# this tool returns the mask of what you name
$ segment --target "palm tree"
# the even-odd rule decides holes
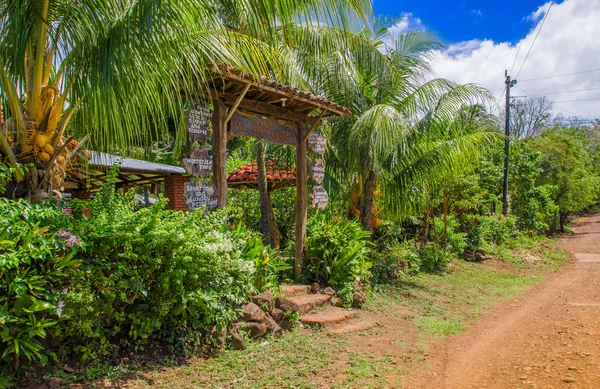
[[[378,191],[382,206],[389,217],[402,217],[419,210],[425,201],[423,183],[433,184],[438,173],[446,169],[453,169],[466,161],[490,137],[489,133],[467,131],[455,120],[463,107],[489,98],[488,93],[475,85],[457,85],[445,79],[423,80],[428,72],[428,61],[435,50],[440,48],[439,42],[427,33],[416,32],[398,37],[390,44],[383,41],[385,30],[377,30],[371,39],[373,46],[386,53],[385,59],[378,64],[363,60],[360,56],[344,55],[331,55],[323,64],[321,73],[316,78],[326,96],[352,109],[353,117],[332,120],[331,147],[328,161],[330,174],[342,181],[355,183],[358,192],[359,210],[363,227],[370,231],[373,227],[373,211]]]
[[[81,163],[79,143],[69,137],[68,133],[90,134],[89,143],[97,148],[122,147],[143,144],[151,138],[150,128],[158,132],[167,130],[169,118],[180,122],[186,102],[195,100],[206,84],[206,65],[213,63],[227,63],[256,75],[268,75],[280,80],[302,80],[287,47],[298,41],[309,47],[311,41],[302,26],[324,25],[334,29],[345,29],[352,20],[367,19],[370,3],[365,0],[282,0],[275,2],[264,0],[182,0],[174,1],[140,0],[0,0],[0,95],[8,118],[6,128],[0,132],[1,160],[15,167],[19,164],[31,164],[26,177],[17,169],[15,180],[22,183],[12,191],[18,196],[29,195],[38,200],[61,190],[64,181],[76,175]]]

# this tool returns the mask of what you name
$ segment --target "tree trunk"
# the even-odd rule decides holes
[[[213,90],[212,95],[213,109],[212,123],[213,131],[212,135],[213,165],[213,180],[217,193],[217,209],[225,209],[227,204],[226,157],[227,131],[227,127],[225,121],[227,110],[225,104],[221,98]]]
[[[448,227],[448,220],[447,220],[449,209],[449,201],[446,197],[446,199],[444,199],[443,210],[443,219],[444,229],[443,233],[444,243],[444,248],[447,248],[448,242],[448,231],[447,233]]]
[[[268,193],[269,201],[270,218],[271,236],[271,246],[278,249],[280,246],[280,233],[278,227],[278,226],[274,213],[272,205],[271,196],[271,192]]]
[[[261,220],[261,231],[263,235],[263,244],[275,247],[275,238],[273,233],[274,215],[268,188],[267,174],[265,156],[265,152],[266,146],[264,141],[259,141],[257,144],[257,152],[256,156],[258,176],[258,186],[260,198]]]
[[[364,197],[363,201],[363,205],[361,211],[361,219],[363,228],[368,231],[373,231],[373,221],[374,201],[375,181],[374,172],[370,171],[364,181],[363,188]]]
[[[429,235],[429,213],[427,209],[424,214],[423,225],[423,234],[421,244],[421,249],[424,249],[427,243]]]
[[[559,217],[560,228],[560,232],[563,233],[565,232],[565,227],[567,223],[568,219],[568,214],[565,212],[560,212]]]
[[[307,216],[307,203],[308,199],[307,186],[307,143],[305,139],[305,123],[297,123],[298,134],[298,146],[296,149],[296,201],[295,209],[296,217],[296,229],[295,233],[296,239],[295,246],[295,258],[294,263],[295,273],[295,279],[297,282],[301,279],[304,263],[304,247],[306,234]]]

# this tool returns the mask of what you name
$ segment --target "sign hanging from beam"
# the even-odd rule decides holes
[[[270,118],[252,117],[235,113],[232,117],[230,123],[232,134],[236,136],[250,136],[260,140],[265,140],[271,143],[286,145],[297,146],[297,138],[296,129],[294,124],[280,124],[277,120]]]
[[[188,110],[187,115],[187,129],[189,133],[193,135],[195,141],[204,142],[208,138],[210,129],[210,125],[212,116],[212,112],[209,108],[203,107],[196,107]]]

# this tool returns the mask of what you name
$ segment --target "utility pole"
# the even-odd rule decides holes
[[[505,92],[506,96],[506,100],[505,127],[505,149],[504,170],[503,193],[503,208],[502,212],[505,217],[508,214],[509,210],[508,189],[509,167],[510,125],[510,107],[511,109],[510,92],[511,88],[517,84],[517,80],[511,80],[507,70],[505,70],[505,82],[506,88]]]

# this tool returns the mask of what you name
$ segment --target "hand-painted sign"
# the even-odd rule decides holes
[[[217,207],[217,194],[214,185],[209,185],[200,180],[193,183],[186,183],[184,187],[184,195],[186,199],[186,203],[189,210],[194,210],[202,207],[206,207],[206,211],[214,209]]]
[[[205,107],[199,107],[188,110],[187,115],[187,129],[189,133],[193,135],[195,141],[204,142],[208,138],[209,134],[209,130],[212,118],[212,110]]]
[[[315,186],[311,195],[310,194],[311,200],[311,207],[316,208],[320,210],[324,210],[327,206],[328,202],[328,195],[326,190],[321,186]]]
[[[310,151],[320,156],[324,155],[326,151],[327,145],[327,140],[318,131],[314,131],[309,135],[308,140],[308,146]]]
[[[313,164],[309,165],[309,170],[312,180],[318,184],[322,184],[323,181],[325,176],[325,169],[323,165],[323,161],[320,159]]]
[[[69,193],[63,193],[59,201],[58,202],[58,206],[62,211],[63,213],[67,214],[71,214],[73,213],[72,202],[72,195]]]
[[[191,153],[189,158],[183,158],[182,163],[187,172],[194,177],[207,178],[210,174],[212,170],[212,158],[206,148],[195,148]]]
[[[296,129],[294,125],[288,123],[284,124],[280,124],[277,120],[270,118],[251,117],[235,113],[231,119],[231,131],[234,136],[251,136],[260,140],[264,139],[269,142],[284,145],[297,145]]]

